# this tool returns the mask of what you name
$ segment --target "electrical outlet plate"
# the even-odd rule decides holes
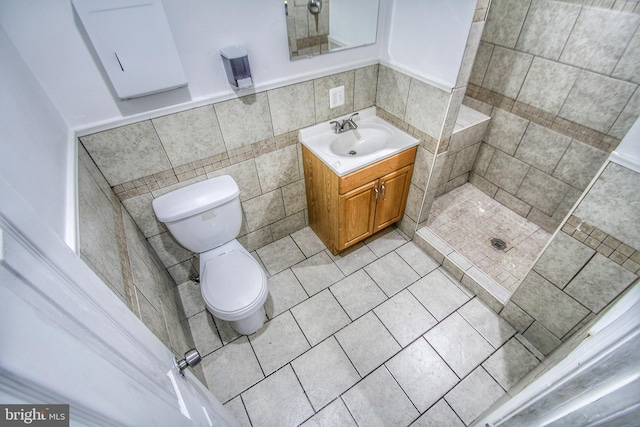
[[[338,86],[340,87],[333,88],[329,90],[329,98],[330,109],[332,109],[344,105],[344,86]]]

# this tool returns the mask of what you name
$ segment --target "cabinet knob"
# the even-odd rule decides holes
[[[386,190],[384,181],[381,185],[381,189],[380,196],[383,200],[384,199]]]
[[[378,200],[379,192],[377,185],[375,188],[374,186],[374,201],[377,201]]]

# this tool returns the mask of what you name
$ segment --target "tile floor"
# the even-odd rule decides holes
[[[470,183],[467,183],[434,200],[427,227],[459,253],[512,294],[530,269],[537,257],[551,237],[550,233],[519,215],[485,194]],[[506,250],[497,250],[491,246],[490,240],[494,237],[502,239],[507,245]]]
[[[397,229],[390,228],[338,256],[332,256],[309,227],[255,251],[254,255],[268,271],[270,292],[266,307],[269,320],[260,331],[250,336],[239,336],[224,322],[213,319],[205,309],[198,286],[190,282],[180,285],[179,291],[198,350],[204,356],[201,366],[210,390],[226,405],[245,426],[350,426],[467,425],[542,360],[542,356],[508,324],[467,291]]]

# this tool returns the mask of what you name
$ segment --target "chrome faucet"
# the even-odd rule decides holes
[[[356,113],[352,114],[349,118],[344,120],[340,123],[337,121],[331,121],[330,124],[335,124],[334,129],[337,134],[348,131],[348,130],[357,129],[357,125],[353,120],[354,117],[358,115],[357,111]]]

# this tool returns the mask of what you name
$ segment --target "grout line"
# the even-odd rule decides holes
[[[250,416],[243,398],[242,399],[241,393],[240,395],[236,396],[240,398],[240,402],[241,402],[248,420],[249,420],[250,425],[253,426],[253,423]],[[233,400],[232,398],[231,400]]]
[[[312,403],[308,394],[301,382],[299,377],[291,363],[294,360],[298,359],[301,356],[299,356],[294,359],[293,360],[288,362],[285,366],[290,366],[291,370],[292,371],[310,406],[313,412],[314,413],[307,418],[308,419],[312,417],[323,408],[326,406],[326,405],[321,408],[317,411]]]
[[[517,37],[515,42],[513,48],[511,48],[515,50],[521,37],[523,33],[524,28],[528,18],[531,11],[531,3],[529,3],[528,7],[527,5],[527,10],[523,19],[520,27],[518,33],[518,37]]]
[[[459,419],[460,423],[464,424],[464,423],[458,414],[449,403],[445,398],[444,400],[444,396],[439,400],[441,400],[448,406],[458,419]],[[436,404],[438,403],[436,401],[432,407]],[[430,408],[426,410],[428,411]]]
[[[419,416],[412,420],[412,424],[416,420],[422,416],[422,413],[407,393],[400,383],[393,374],[390,369],[386,366],[386,362],[381,366],[385,366],[384,367],[391,377],[396,383],[405,396],[408,400],[413,406],[416,410]]]

